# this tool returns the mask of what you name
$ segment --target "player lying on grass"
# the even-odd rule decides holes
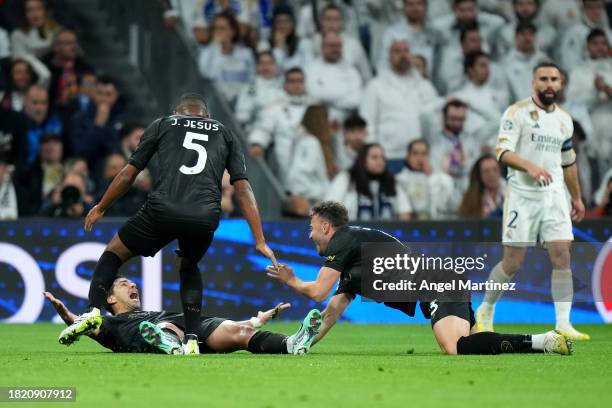
[[[107,300],[113,316],[100,316],[89,329],[88,335],[104,347],[117,352],[183,354],[182,342],[185,324],[183,314],[165,311],[142,311],[138,288],[135,283],[124,277],[117,277],[112,285]],[[307,352],[312,342],[318,333],[321,323],[321,314],[316,308],[309,312],[298,331],[291,336],[258,330],[281,311],[291,306],[285,303],[265,312],[259,312],[258,316],[246,321],[235,321],[214,317],[202,317],[197,335],[200,353],[227,353],[239,350],[247,350],[253,353],[280,354],[303,354]],[[44,292],[44,296],[51,302],[64,322],[69,326],[78,317],[49,292]]]
[[[356,296],[361,293],[361,244],[366,243],[401,243],[395,238],[381,231],[367,228],[348,226],[348,216],[346,208],[340,203],[329,201],[314,206],[311,211],[310,238],[314,243],[320,255],[325,256],[326,260],[315,281],[305,282],[295,276],[291,268],[282,263],[277,270],[273,265],[267,268],[269,276],[287,285],[296,291],[316,301],[323,301],[328,297],[335,283],[339,281],[338,287],[323,313],[323,321],[320,332],[312,344],[314,345],[324,337]],[[554,331],[533,335],[503,334],[490,332],[471,333],[475,322],[471,302],[440,302],[420,303],[424,316],[430,318],[434,335],[442,351],[448,354],[491,354],[529,352],[553,352],[567,355],[571,354],[571,342],[561,334]],[[389,307],[400,310],[410,316],[415,316],[416,302],[384,303]]]

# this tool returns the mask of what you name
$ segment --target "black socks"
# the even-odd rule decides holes
[[[101,256],[95,268],[88,295],[89,305],[90,308],[96,307],[101,310],[107,307],[106,299],[113,282],[118,274],[119,269],[123,263],[119,257],[114,253],[106,250]]]
[[[502,334],[491,332],[483,332],[461,337],[457,342],[457,354],[493,354],[510,353],[533,352],[531,339],[531,335]]]
[[[202,279],[197,264],[189,261],[183,257],[179,270],[180,280],[180,293],[185,322],[185,334],[197,334],[201,321],[201,314],[203,297],[202,292],[203,288]]]
[[[259,354],[288,354],[286,342],[287,336],[281,334],[264,331],[258,331],[253,335],[249,341],[247,348],[249,352]]]

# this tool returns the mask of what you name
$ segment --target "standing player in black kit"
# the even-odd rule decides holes
[[[181,97],[172,115],[157,119],[147,127],[137,149],[106,191],[99,204],[90,211],[86,218],[85,228],[88,232],[115,201],[129,190],[137,176],[146,166],[156,152],[158,174],[153,190],[140,210],[122,226],[106,248],[95,268],[88,296],[90,311],[81,315],[60,334],[59,342],[67,345],[102,325],[100,310],[106,306],[106,298],[121,265],[134,256],[152,256],[173,240],[178,239],[179,248],[176,253],[180,259],[180,293],[185,321],[185,333],[184,354],[198,354],[197,330],[200,324],[203,286],[198,263],[210,246],[221,215],[221,181],[225,168],[229,172],[239,207],[248,222],[256,243],[256,249],[276,265],[275,255],[265,242],[256,201],[247,178],[245,160],[239,141],[223,124],[210,118],[205,99],[197,94],[186,94]]]

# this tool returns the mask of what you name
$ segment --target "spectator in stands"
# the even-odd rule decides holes
[[[478,27],[474,25],[464,29],[460,35],[460,47],[449,47],[444,49],[441,58],[441,64],[437,70],[435,83],[437,88],[442,94],[452,93],[461,87],[466,81],[463,68],[464,66],[465,57],[472,52],[482,51],[482,37]]]
[[[459,100],[451,100],[444,105],[443,114],[444,124],[442,132],[438,135],[432,138],[430,145],[431,146],[430,155],[434,170],[443,172],[447,174],[453,179],[455,187],[455,194],[462,196],[467,186],[468,182],[469,170],[480,153],[479,143],[473,138],[465,135],[464,128],[467,112],[467,105]]]
[[[291,153],[293,149],[297,130],[302,120],[305,111],[312,101],[306,93],[305,88],[305,79],[303,71],[299,68],[292,68],[286,72],[285,77],[284,90],[286,94],[284,98],[264,109],[249,135],[249,153],[252,157],[261,158],[265,157],[265,150],[272,144],[274,149],[272,157],[278,170],[283,188],[290,190],[286,176],[289,170]]]
[[[395,178],[387,168],[383,148],[378,144],[374,143],[365,145],[360,151],[354,164],[348,172],[341,172],[333,180],[325,199],[341,202],[346,206],[350,220],[368,221],[377,220],[408,219],[410,210],[407,199],[402,190],[396,188]]]
[[[532,86],[531,81],[533,68],[543,62],[550,61],[550,58],[540,50],[536,49],[536,36],[537,30],[535,26],[530,23],[520,23],[516,26],[515,45],[508,53],[502,61],[502,66],[509,85],[510,99],[511,103],[530,97],[532,93]]]
[[[36,83],[44,87],[48,86],[50,78],[50,73],[46,66],[38,60],[30,55],[24,55],[13,59],[11,63],[11,77],[8,88],[0,91],[0,105],[5,108],[20,112],[23,108],[25,94],[31,85]]]
[[[537,49],[547,54],[551,51],[555,40],[556,33],[554,28],[548,24],[544,23],[540,11],[540,0],[512,0],[514,10],[511,23],[504,25],[499,32],[495,44],[495,55],[497,59],[502,59],[515,45],[515,38],[518,25],[531,25],[537,28],[537,37],[535,41]]]
[[[62,159],[63,155],[63,145],[61,136],[56,133],[45,133],[40,139],[40,150],[35,160],[26,168],[18,174],[18,184],[25,186],[24,190],[19,192],[21,194],[18,198],[20,216],[38,214],[42,207],[45,199],[49,197],[58,184],[62,181],[63,171]]]
[[[497,84],[493,81],[491,70],[491,61],[489,55],[480,51],[476,51],[467,55],[464,64],[464,68],[468,81],[457,91],[453,92],[453,96],[468,104],[469,112],[466,124],[466,131],[470,134],[477,135],[481,144],[491,146],[495,145],[496,132],[502,112],[509,106],[509,94],[507,83]]]
[[[595,193],[594,197],[596,206],[593,210],[590,215],[597,217],[608,217],[612,216],[612,168],[605,173],[601,183],[598,189]]]
[[[581,21],[564,32],[558,50],[557,59],[562,67],[566,69],[572,69],[587,61],[588,57],[588,51],[585,46],[586,40],[590,32],[594,29],[599,29],[603,31],[609,43],[612,43],[612,34],[606,13],[604,4],[604,0],[582,0],[583,8],[581,15]]]
[[[133,123],[126,123],[122,128],[120,132],[120,137],[121,141],[120,152],[126,161],[127,161],[136,150],[144,132],[145,128],[142,124],[131,122]],[[143,192],[149,192],[152,186],[152,180],[149,168],[155,167],[155,162],[149,162],[148,166],[139,173],[134,183],[135,188]]]
[[[589,35],[587,39],[587,47],[589,54],[589,61],[574,68],[570,73],[570,79],[567,91],[567,98],[572,101],[585,103],[591,116],[595,134],[592,145],[598,156],[598,169],[600,174],[612,167],[612,135],[609,130],[612,119],[612,59],[610,55],[610,44],[603,30],[595,29]]]
[[[342,61],[342,38],[334,32],[327,32],[322,39],[322,56],[308,63],[305,68],[306,80],[306,88],[309,95],[315,99],[325,104],[329,109],[331,121],[343,121],[350,111],[356,108],[361,99],[363,83],[360,75],[356,68]]]
[[[79,218],[83,217],[93,206],[93,200],[91,196],[87,195],[86,190],[86,181],[79,173],[68,173],[63,178],[50,195],[50,199],[44,206],[41,215],[49,216]]]
[[[62,27],[50,17],[44,0],[25,0],[23,4],[25,13],[21,26],[13,31],[11,35],[12,50],[13,55],[30,54],[40,59],[49,52],[55,37]]]
[[[78,95],[78,80],[84,72],[91,72],[91,68],[81,58],[76,35],[73,31],[67,30],[61,30],[55,35],[51,52],[41,59],[47,66],[51,72],[50,100],[52,105],[59,109],[63,109]]]
[[[403,16],[403,2],[392,0],[391,1],[369,0],[364,0],[363,4],[365,6],[370,40],[369,45],[369,54],[371,63],[375,68],[382,58],[381,56],[383,37],[388,28],[396,24],[402,20]]]
[[[557,0],[549,1],[547,0],[543,2],[541,13],[541,22],[546,25],[552,26],[558,33],[563,33],[568,29],[579,22],[581,14],[580,0]]]
[[[370,141],[375,141],[383,147],[386,156],[389,160],[389,166],[392,172],[397,173],[403,166],[403,161],[407,145],[413,140],[423,137],[423,130],[421,120],[423,115],[440,108],[442,103],[436,91],[430,83],[413,70],[410,64],[410,51],[406,40],[400,39],[391,43],[391,49],[389,54],[390,64],[390,70],[380,72],[367,86],[360,104],[359,112],[368,124],[368,137]]]
[[[402,190],[408,201],[410,219],[432,219],[447,218],[455,214],[458,202],[457,197],[454,193],[453,180],[446,174],[432,169],[429,159],[429,144],[423,139],[415,139],[408,145],[404,169],[396,176],[396,188]]]
[[[329,188],[329,181],[336,171],[331,144],[331,130],[326,106],[322,105],[311,105],[306,110],[299,128],[292,155],[290,159],[291,165],[289,169],[288,182],[293,203],[296,199],[307,201],[309,205],[305,206],[301,205],[294,209],[293,214],[304,217],[309,215],[308,210],[311,205],[323,200]]]
[[[384,34],[382,42],[382,53],[379,60],[378,70],[389,69],[389,51],[392,43],[398,38],[406,38],[410,47],[412,52],[423,56],[427,66],[433,69],[438,68],[443,37],[441,33],[427,23],[427,0],[403,0],[403,6],[404,18],[397,23],[387,29]],[[427,72],[431,77],[436,76],[431,72]]]
[[[330,5],[335,5],[341,8],[344,22],[344,26],[343,31],[347,34],[355,38],[359,38],[359,30],[356,11],[354,6],[350,2],[333,0],[305,0],[299,10],[297,28],[297,33],[300,38],[311,38],[317,33],[318,29],[321,25],[319,18],[323,9]]]
[[[294,14],[290,6],[282,3],[274,7],[269,43],[269,47],[263,46],[261,47],[271,49],[278,65],[282,71],[286,71],[291,68],[296,67],[304,67],[306,63],[310,61],[312,53],[312,45],[308,40],[299,38],[296,33]]]
[[[367,136],[367,123],[358,113],[354,112],[345,119],[343,125],[343,139],[336,138],[336,160],[339,170],[347,170],[352,166],[356,159],[358,153],[365,144]]]
[[[123,125],[125,118],[124,104],[120,97],[120,93],[117,82],[113,78],[106,76],[98,77],[95,100],[95,105],[91,105],[88,110],[77,114],[72,119],[70,135],[73,153],[86,159],[88,166],[95,174],[99,174],[103,159],[109,154],[118,150],[119,146],[119,133]]]
[[[222,12],[214,17],[212,24],[212,40],[210,44],[202,48],[198,61],[200,72],[204,77],[212,79],[231,106],[235,104],[237,96],[241,89],[253,80],[255,72],[255,61],[251,50],[239,43],[239,30],[238,23],[232,14],[228,12]]]
[[[410,61],[412,66],[422,77],[426,79],[430,79],[429,70],[427,63],[427,62],[423,56],[419,55],[411,55],[411,57]]]
[[[28,124],[27,136],[25,142],[27,146],[27,163],[32,163],[39,154],[40,140],[43,135],[48,134],[58,135],[59,138],[63,140],[64,126],[60,118],[57,114],[51,112],[49,105],[49,95],[47,90],[39,85],[32,85],[26,93],[24,104],[24,112],[26,116]]]
[[[483,40],[483,50],[487,51],[491,49],[491,45],[493,40],[505,22],[500,16],[478,10],[477,4],[477,0],[453,0],[453,14],[448,16],[437,19],[434,23],[434,28],[438,29],[444,36],[445,48],[456,47],[459,43],[461,33],[464,29],[476,25],[480,30]]]
[[[257,55],[256,74],[254,81],[244,87],[239,93],[236,105],[235,116],[239,123],[244,127],[247,132],[251,130],[252,126],[262,109],[274,102],[282,98],[284,94],[278,72],[278,67],[271,52],[265,51]]]
[[[67,158],[64,162],[64,166],[63,171],[64,178],[67,174],[74,173],[79,174],[85,181],[86,187],[85,192],[87,201],[93,200],[93,196],[91,195],[95,193],[95,185],[94,181],[90,178],[90,172],[85,159],[75,156]]]
[[[365,51],[359,39],[343,32],[343,17],[341,8],[335,4],[330,4],[321,11],[320,20],[320,33],[315,33],[312,37],[312,46],[313,58],[319,58],[322,53],[322,37],[327,33],[334,33],[340,35],[342,42],[342,61],[348,65],[352,66],[358,70],[364,83],[368,81],[372,76],[372,71]]]
[[[95,102],[95,98],[97,85],[97,75],[92,71],[86,71],[81,74],[78,83],[78,94],[69,104],[63,113],[65,123],[69,123],[72,119],[72,117],[78,113],[87,111]]]
[[[121,196],[105,214],[107,216],[127,216],[136,213],[146,200],[146,193],[134,185],[122,196]],[[116,176],[127,163],[126,157],[119,153],[113,153],[105,158],[102,181],[96,195],[96,202],[99,202],[107,188]]]
[[[28,147],[27,138],[28,124],[25,115],[16,112],[12,110],[6,109],[0,106],[0,139],[0,156],[3,156],[5,161],[11,164],[20,165],[26,161],[28,152],[27,151]]]
[[[13,220],[18,218],[18,206],[16,189],[12,179],[10,164],[7,159],[3,154],[0,154],[0,221],[5,220]]]
[[[480,157],[475,163],[471,171],[469,185],[464,195],[458,212],[460,217],[465,218],[479,218],[502,217],[503,198],[505,182],[501,175],[501,170],[498,162],[495,156],[487,154]]]

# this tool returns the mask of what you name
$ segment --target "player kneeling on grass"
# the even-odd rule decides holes
[[[185,335],[185,324],[183,314],[165,311],[142,311],[138,289],[135,283],[124,277],[117,277],[113,283],[107,298],[113,316],[100,316],[88,334],[93,339],[104,347],[117,352],[183,354],[182,342]],[[307,353],[312,342],[318,333],[321,323],[321,314],[316,308],[309,312],[298,331],[291,336],[258,330],[281,311],[291,306],[285,303],[265,312],[259,312],[258,316],[246,321],[235,321],[214,317],[202,317],[197,335],[200,353],[227,353],[246,349],[252,353],[279,354],[302,354]],[[44,296],[51,301],[60,316],[68,326],[78,317],[49,292],[44,292]]]
[[[325,256],[326,260],[315,281],[305,282],[295,276],[291,268],[283,264],[276,268],[270,265],[267,270],[269,276],[287,285],[296,291],[316,301],[323,301],[328,297],[334,285],[339,281],[338,287],[323,312],[323,321],[320,332],[314,340],[313,345],[320,341],[333,326],[355,297],[361,293],[361,246],[366,243],[402,243],[390,235],[378,230],[353,226],[348,226],[348,216],[346,208],[340,203],[328,201],[314,206],[311,211],[310,238],[321,256]],[[428,303],[421,303],[421,309],[426,318],[430,318],[434,335],[442,351],[448,354],[491,354],[529,352],[552,352],[567,355],[571,354],[571,343],[561,334],[555,331],[534,335],[523,335],[486,332],[471,334],[475,321],[471,302],[439,302],[435,300]],[[414,317],[416,302],[394,302],[384,304]]]

